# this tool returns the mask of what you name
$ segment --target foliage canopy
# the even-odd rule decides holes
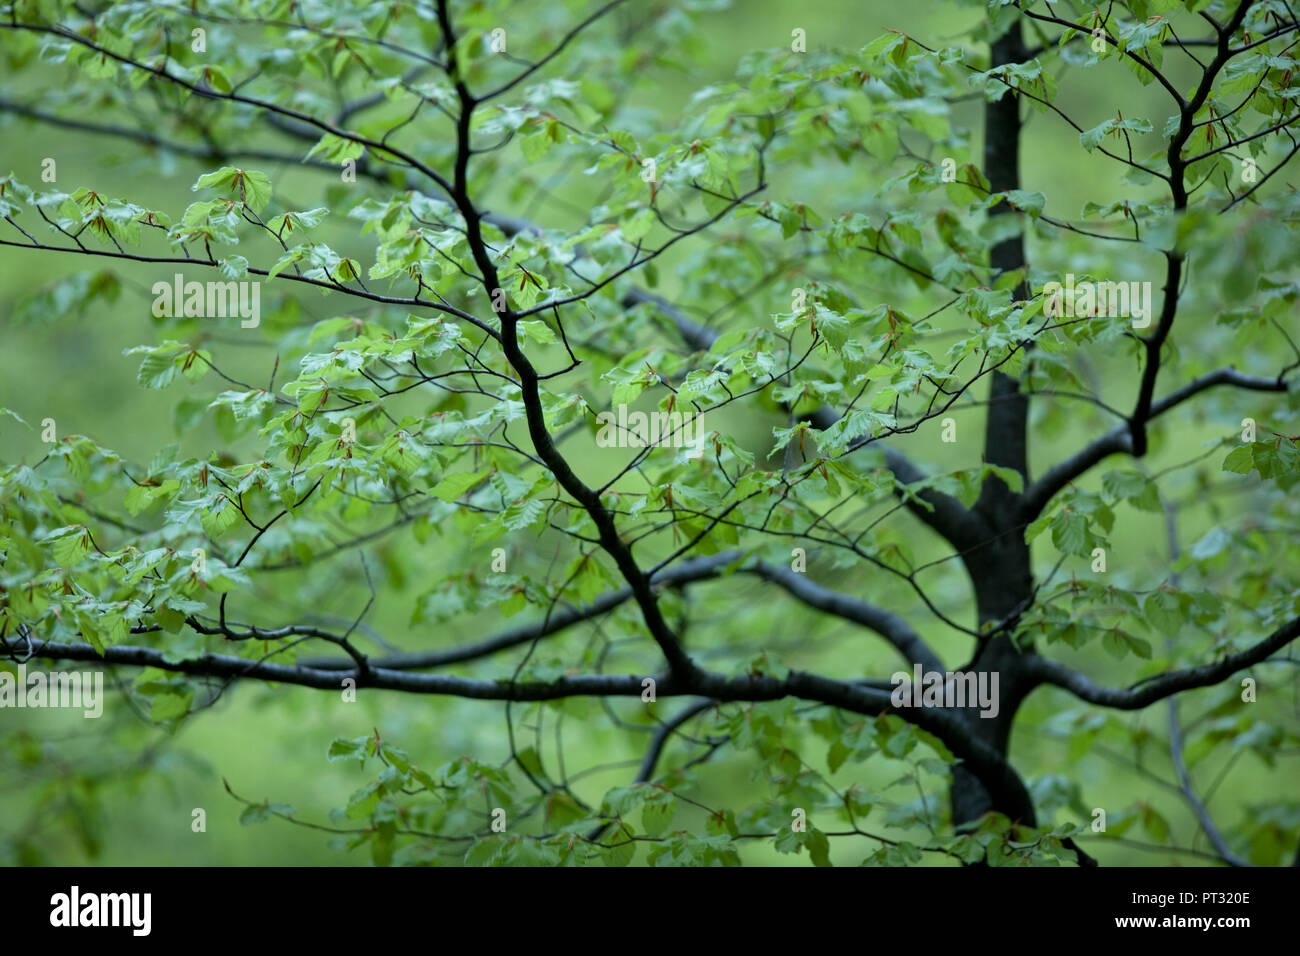
[[[975,26],[960,46],[893,31],[875,38],[804,36],[793,11],[772,26],[772,47],[741,57],[731,79],[696,89],[678,116],[656,97],[706,59],[713,2],[107,2],[5,2],[0,43],[14,89],[0,104],[25,129],[58,130],[103,161],[78,183],[27,155],[0,181],[5,253],[15,264],[57,258],[61,278],[14,301],[12,323],[149,316],[150,335],[128,351],[161,410],[141,458],[96,438],[92,409],[71,433],[43,413],[40,382],[25,382],[7,402],[0,488],[0,626],[7,667],[110,667],[124,686],[115,711],[176,731],[229,694],[311,688],[348,708],[353,698],[436,699],[390,740],[384,728],[331,744],[327,759],[366,777],[327,825],[378,864],[738,864],[758,844],[828,862],[1072,865],[1136,835],[1218,860],[1272,865],[1292,856],[1299,833],[1291,644],[1300,632],[1297,520],[1297,193],[1286,181],[1296,144],[1295,16],[1286,2],[1138,0],[1107,6],[994,0],[954,8]],[[94,791],[129,745],[106,720],[101,757],[59,777],[54,745],[14,730],[4,758],[52,775],[31,787],[37,817],[68,800],[92,849]],[[898,706],[892,671],[996,675],[999,708]],[[1031,117],[1097,184],[1077,213],[1052,196],[1065,185],[1020,176]],[[1089,793],[1089,773],[1108,754],[1172,791],[1185,821],[1154,804],[1140,775],[1118,802]],[[188,197],[169,186],[119,196],[105,145],[147,170],[199,169]],[[1251,774],[1251,796],[1216,822],[1204,790],[1225,773]],[[239,795],[245,824],[325,815]],[[1062,291],[1121,282],[1128,306],[1063,303]],[[667,424],[655,446],[624,425],[598,443],[599,414]],[[493,728],[467,757],[438,744],[451,725]],[[38,840],[18,830],[0,844],[15,860],[41,859]],[[1022,765],[1014,753],[1029,733],[1049,742]],[[1099,76],[1120,102],[1085,98]],[[566,740],[592,760],[566,764]]]

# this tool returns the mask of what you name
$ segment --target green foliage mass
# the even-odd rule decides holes
[[[0,629],[11,663],[107,670],[110,700],[85,749],[60,739],[63,715],[5,711],[0,752],[24,784],[0,808],[42,825],[0,829],[0,859],[22,862],[98,859],[131,794],[207,775],[209,832],[237,823],[303,831],[295,854],[324,843],[378,865],[1072,864],[1080,847],[1108,862],[1134,862],[1130,843],[1271,865],[1295,855],[1295,677],[1284,641],[1227,673],[1138,707],[1107,705],[1060,674],[1119,689],[1251,652],[1300,617],[1297,279],[1293,14],[1284,2],[1131,0],[1100,13],[1083,3],[954,3],[920,30],[808,29],[791,10],[756,25],[722,3],[307,2],[11,2],[0,4],[9,133],[43,131],[58,178],[42,179],[41,151],[9,149],[0,188],[4,256],[35,280],[3,290],[10,324],[28,345],[0,397]],[[997,640],[1057,667],[1019,707],[1009,754],[971,740],[970,720],[890,707],[890,675],[919,661],[911,637],[951,671]],[[988,613],[968,547],[942,530],[951,515],[981,515],[1010,495],[1004,535],[1032,548],[1033,593],[1010,613]],[[1151,325],[1107,314],[1054,315],[1043,289],[1072,282],[1149,282]],[[1021,180],[990,168],[985,122],[1010,97],[1024,117]],[[618,408],[699,421],[693,440],[647,445],[598,417]],[[992,427],[1000,380],[1028,395],[1023,468]],[[224,315],[190,314],[169,293],[176,277],[230,289]],[[175,799],[142,836],[162,863],[193,831]],[[955,820],[948,791],[968,768],[993,799],[987,813]],[[216,742],[224,725],[249,748],[276,743],[255,784]],[[72,368],[57,336],[88,326],[114,353]],[[1231,774],[1215,845],[1189,808]],[[77,405],[30,372],[55,366],[80,383]],[[1021,35],[1024,56],[998,62],[993,49]],[[1078,469],[1070,458],[1099,440],[1111,444]]]

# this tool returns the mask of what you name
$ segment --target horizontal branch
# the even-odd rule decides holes
[[[1083,674],[1058,662],[1039,656],[1026,656],[1024,663],[1026,672],[1032,680],[1064,688],[1086,702],[1117,709],[1136,710],[1186,690],[1215,685],[1239,671],[1262,661],[1300,636],[1300,618],[1295,618],[1247,650],[1228,655],[1215,662],[1197,667],[1166,672],[1147,679],[1128,688],[1114,688],[1096,683]]]
[[[1073,455],[1050,468],[1026,490],[1021,503],[1020,521],[1033,521],[1042,511],[1054,495],[1109,455],[1121,453],[1132,454],[1133,448],[1130,425],[1126,422],[1110,430]],[[1204,391],[1223,384],[1254,391],[1285,392],[1289,385],[1283,376],[1272,378],[1247,375],[1228,366],[1203,375],[1152,404],[1147,420],[1152,419]]]
[[[275,151],[240,148],[224,148],[220,142],[190,143],[176,142],[146,130],[112,124],[93,123],[82,119],[58,115],[0,96],[0,111],[58,128],[67,129],[140,143],[158,150],[210,161],[220,161],[237,158],[311,167],[337,175],[340,167],[336,164]]]
[[[499,333],[494,329],[471,314],[453,306],[432,301],[382,295],[362,289],[353,289],[334,281],[327,281],[282,272],[275,278],[307,284],[376,302],[413,308],[429,308],[467,321],[494,339],[499,339]],[[0,246],[48,252],[54,252],[122,260],[151,264],[162,264],[212,268],[220,268],[220,261],[168,256],[154,256],[80,247],[67,247],[0,239]],[[247,273],[270,278],[270,270],[248,266]]]
[[[411,670],[439,667],[473,660],[559,632],[575,624],[599,617],[633,598],[632,588],[626,586],[598,597],[589,604],[581,606],[566,606],[554,611],[543,620],[514,627],[487,638],[445,649],[394,654],[374,662],[375,667],[394,670]],[[690,559],[675,566],[663,569],[650,578],[653,587],[673,586],[714,577],[727,565],[739,557],[739,551]],[[354,665],[342,658],[303,661],[304,666],[333,671],[351,671]]]
[[[89,644],[73,644],[31,640],[30,654],[37,658],[147,667],[192,675],[230,679],[250,679],[327,690],[342,690],[344,679],[353,679],[358,687],[426,694],[450,695],[474,699],[527,701],[558,699],[571,696],[639,696],[642,692],[640,675],[571,675],[549,683],[511,682],[444,675],[418,674],[372,666],[368,675],[360,675],[355,667],[344,671],[293,664],[281,664],[210,653],[189,660],[169,661],[164,650],[124,645],[108,646],[102,656]],[[19,639],[0,640],[0,652],[21,656],[28,654],[27,643]]]
[[[736,572],[755,575],[779,586],[809,607],[866,627],[887,640],[910,663],[921,663],[926,670],[940,671],[944,669],[937,655],[903,617],[870,603],[813,582],[803,574],[762,562],[739,567]],[[634,597],[630,586],[603,594],[587,605],[561,607],[542,620],[514,627],[484,639],[438,650],[398,653],[372,662],[375,667],[394,670],[414,670],[439,667],[484,658],[496,652],[535,641],[611,611]],[[743,559],[743,552],[734,550],[704,557],[693,558],[655,572],[650,578],[653,588],[670,587],[721,577],[727,567]],[[326,658],[301,661],[305,667],[339,672],[354,670],[354,663],[344,658]]]
[[[108,646],[102,656],[90,645],[11,638],[0,640],[0,653],[52,660],[148,667],[195,676],[266,681],[340,692],[344,679],[355,679],[356,687],[497,701],[539,701],[576,697],[641,697],[645,676],[655,676],[657,697],[697,696],[724,702],[761,702],[793,697],[865,715],[892,713],[938,737],[986,787],[1001,812],[1029,826],[1037,822],[1031,797],[1017,773],[995,749],[977,737],[959,711],[942,708],[893,708],[889,692],[795,670],[783,678],[752,674],[730,677],[696,668],[678,675],[567,675],[550,682],[519,682],[412,673],[375,667],[366,675],[266,662],[213,654],[182,661],[169,660],[164,650],[124,645]]]

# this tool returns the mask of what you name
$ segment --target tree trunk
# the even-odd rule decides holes
[[[1017,494],[998,478],[987,480],[974,509],[983,526],[980,545],[964,554],[963,560],[975,592],[979,626],[1002,621],[1027,605],[1032,595],[1033,581],[1029,550],[1021,528],[1016,527]],[[999,708],[995,717],[980,717],[978,708],[966,708],[965,715],[976,736],[1006,756],[1014,716],[1030,686],[1022,672],[1020,656],[1007,633],[982,639],[967,669],[998,674]],[[1019,381],[1000,372],[992,373],[984,448],[985,462],[1016,470],[1027,480],[1026,430],[1028,401],[1019,391]],[[994,193],[1020,188],[1018,154],[1021,129],[1018,98],[1009,91],[999,100],[985,105],[984,172]],[[955,772],[950,796],[954,825],[970,822],[997,808],[983,786],[970,773],[959,767]],[[1020,62],[1026,54],[1019,21],[992,45],[992,65]],[[1023,241],[1019,235],[1000,242],[991,250],[991,263],[999,273],[1022,268],[1025,264]],[[999,203],[990,214],[1001,215],[1013,212],[1005,203]],[[1016,289],[1016,298],[1027,298],[1027,285],[1022,282]]]

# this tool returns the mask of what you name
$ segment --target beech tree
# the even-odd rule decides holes
[[[0,17],[10,171],[0,182],[7,272],[56,259],[61,279],[10,302],[12,321],[133,323],[153,333],[132,350],[140,387],[158,390],[152,458],[129,458],[95,435],[96,408],[66,425],[43,408],[50,382],[8,382],[0,492],[0,632],[6,673],[108,669],[115,685],[99,746],[120,753],[113,715],[166,730],[220,717],[222,696],[319,694],[341,707],[433,701],[391,739],[381,724],[320,754],[323,773],[359,763],[368,781],[336,812],[245,792],[227,773],[228,814],[320,827],[379,864],[739,864],[760,844],[816,863],[1088,865],[1136,846],[1232,865],[1291,863],[1300,831],[1292,642],[1300,635],[1297,266],[1295,11],[1283,0],[956,3],[953,22],[976,24],[962,42],[847,24],[833,37],[806,30],[796,7],[763,26],[771,41],[682,105],[660,91],[689,80],[722,16],[703,0],[612,2],[217,0],[208,3],[11,0]],[[57,745],[10,732],[5,759],[26,765],[36,813],[83,830],[100,770],[58,768]],[[1049,147],[1090,169],[1084,208],[1064,208]],[[118,195],[112,156],[157,171],[157,195]],[[489,728],[488,743],[466,756],[441,743],[451,722]],[[1250,800],[1210,809],[1225,775],[1250,775]],[[41,858],[19,829],[1,844],[14,860]],[[1100,793],[1091,767],[1108,763],[1126,798]],[[37,132],[62,145],[45,158],[17,145]],[[1178,798],[1177,816],[1152,804],[1155,787]],[[70,151],[97,173],[69,182]],[[601,759],[566,764],[566,740]],[[717,799],[739,776],[748,799]]]

